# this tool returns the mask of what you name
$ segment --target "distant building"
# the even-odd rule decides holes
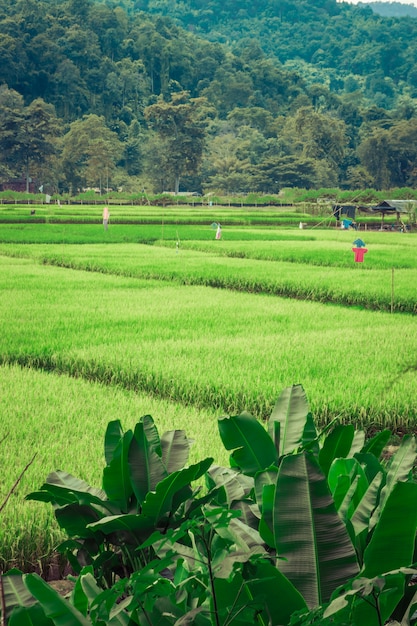
[[[0,191],[5,191],[9,190],[17,192],[21,192],[25,193],[27,190],[27,183],[25,177],[20,177],[22,178],[17,178],[6,181],[0,184]],[[29,178],[29,193],[37,193],[38,189],[37,185],[33,179]]]
[[[385,215],[396,215],[396,220],[397,228],[400,224],[401,220],[400,215],[403,214],[408,214],[410,210],[416,206],[416,201],[410,200],[384,200],[377,205],[372,207],[372,211],[381,214],[381,228],[383,228]]]

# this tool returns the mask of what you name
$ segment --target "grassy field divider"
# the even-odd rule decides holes
[[[201,385],[185,380],[167,378],[159,373],[148,371],[130,370],[94,360],[70,359],[54,355],[45,355],[21,354],[19,355],[1,355],[0,360],[0,366],[11,366],[16,365],[25,368],[83,379],[89,382],[98,383],[131,391],[144,393],[152,397],[167,400],[187,406],[192,406],[198,409],[208,409],[231,414],[239,410],[239,406],[245,406],[260,418],[265,420],[272,408],[271,402],[262,393],[258,393],[252,397],[243,391],[239,392],[224,385],[218,386],[206,383]]]
[[[371,310],[392,312],[393,306],[391,292],[387,293],[373,294],[371,299],[366,291],[360,292],[343,291],[335,290],[330,286],[319,286],[317,282],[310,286],[295,283],[286,279],[277,280],[267,277],[257,279],[231,273],[223,276],[217,274],[211,275],[203,269],[199,272],[187,273],[186,269],[181,272],[165,267],[159,267],[155,270],[144,269],[139,267],[119,267],[108,265],[92,260],[77,260],[58,254],[43,254],[37,259],[40,264],[76,270],[85,271],[111,275],[150,280],[158,280],[175,282],[180,285],[201,286],[253,294],[262,294],[292,299],[303,300],[325,304],[335,304],[343,306],[353,306]],[[417,300],[396,300],[394,306],[395,312],[400,313],[417,314]],[[20,253],[15,253],[11,250],[6,256],[26,256]]]

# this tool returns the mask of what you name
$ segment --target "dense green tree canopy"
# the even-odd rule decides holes
[[[47,171],[52,189],[106,188],[130,177],[139,188],[200,190],[249,191],[257,188],[273,193],[282,185],[306,186],[337,185],[344,187],[413,185],[417,168],[415,145],[417,112],[417,20],[412,17],[382,17],[368,7],[327,0],[183,0],[19,0],[0,0],[0,183],[12,177],[33,175],[43,181]]]

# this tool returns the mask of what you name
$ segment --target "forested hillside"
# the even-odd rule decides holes
[[[410,4],[393,1],[386,1],[370,0],[370,2],[364,4],[370,7],[373,11],[379,15],[387,17],[401,17],[408,16],[412,17],[417,18],[417,8],[414,4]],[[359,3],[360,5],[365,3]]]
[[[166,190],[218,191],[224,193],[260,192],[275,193],[285,186],[312,187],[336,186],[359,189],[371,186],[384,189],[414,185],[417,178],[417,36],[417,20],[410,18],[382,18],[369,9],[328,0],[232,0],[43,0],[0,1],[0,183],[21,176],[34,178],[50,192],[79,190],[85,187]]]

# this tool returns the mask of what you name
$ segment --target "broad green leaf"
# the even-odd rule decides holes
[[[155,450],[159,445],[159,436],[156,442],[155,431],[150,426],[148,422],[147,426],[144,420],[135,425],[134,436],[130,444],[128,456],[128,460],[131,484],[135,495],[140,505],[142,505],[148,492],[154,490],[157,484],[166,477],[167,473],[161,457]],[[148,432],[152,438],[151,443],[147,437]]]
[[[77,578],[73,589],[71,595],[71,600],[74,607],[78,610],[85,616],[87,615],[90,602],[91,604],[91,600],[86,594],[81,583],[83,579],[87,573],[91,576],[93,572],[93,566],[85,566],[82,570]]]
[[[113,535],[113,542],[121,542],[139,546],[144,542],[155,529],[155,519],[152,519],[142,514],[124,514],[105,517],[97,522],[91,524],[89,528],[93,531],[99,531],[107,536]]]
[[[417,528],[417,484],[401,482],[397,482],[391,491],[382,510],[379,520],[373,532],[371,540],[364,553],[364,565],[361,573],[364,577],[371,578],[402,567],[408,566],[413,562],[414,546]]]
[[[114,534],[125,538],[128,542],[142,544],[153,531],[159,522],[169,513],[174,513],[173,502],[178,493],[183,491],[185,486],[189,486],[190,482],[198,479],[210,466],[212,459],[205,460],[175,473],[171,474],[158,484],[154,492],[149,492],[143,505],[141,514],[130,514],[109,516],[89,526],[93,531],[99,530],[107,536]]]
[[[389,441],[391,437],[391,431],[387,429],[379,432],[368,441],[363,448],[361,452],[364,453],[369,453],[373,455],[379,459],[384,449]]]
[[[162,453],[161,442],[158,431],[153,419],[150,415],[146,415],[140,418],[140,423],[142,423],[144,428],[145,435],[149,445],[156,453],[160,457],[162,457]]]
[[[369,524],[372,512],[376,508],[378,501],[378,497],[383,478],[383,473],[381,472],[376,475],[368,487],[351,518],[351,521],[354,527],[357,536],[365,530],[369,528]]]
[[[242,578],[240,571],[233,574],[228,580],[224,578],[215,578],[213,591],[211,598],[212,619],[211,624],[224,624],[231,623],[232,626],[247,626],[254,623],[253,615],[262,610],[262,602],[258,598],[254,598],[245,584],[246,581]],[[191,621],[190,626],[197,622]],[[216,618],[213,617],[216,612]]]
[[[60,506],[77,502],[84,498],[85,502],[90,502],[100,504],[107,500],[106,494],[103,490],[91,486],[87,483],[61,470],[58,470],[48,475],[46,481],[42,486],[40,491],[31,493],[25,499],[47,502],[51,502]]]
[[[184,430],[172,430],[164,433],[161,438],[162,456],[163,461],[168,473],[180,470],[187,464],[189,455],[190,443]]]
[[[143,504],[142,511],[143,515],[158,522],[162,518],[169,512],[172,514],[176,511],[172,509],[174,500],[179,492],[203,475],[211,465],[213,460],[210,457],[200,462],[189,467],[173,473],[169,475],[157,485],[154,492],[149,492]],[[182,502],[175,501],[177,507]]]
[[[256,500],[261,513],[261,519],[259,523],[259,532],[262,538],[270,547],[274,547],[275,543],[273,529],[273,515],[275,496],[275,492],[278,469],[274,466],[266,470],[255,475],[255,490]]]
[[[87,571],[87,568],[84,568],[78,579],[79,584],[81,588],[87,603],[88,608],[91,610],[92,606],[103,591],[98,585],[92,573],[92,572]],[[110,604],[113,599],[114,596],[110,596]],[[103,593],[109,593],[106,591]]]
[[[307,608],[305,601],[302,596],[285,575],[267,561],[258,561],[255,565],[250,564],[244,565],[243,573],[246,580],[246,586],[250,593],[250,597],[254,598],[263,605],[261,616],[264,621],[259,623],[288,624],[291,616],[293,612]]]
[[[2,601],[4,602],[5,612],[5,617],[7,618],[15,606],[29,607],[35,604],[36,600],[29,592],[24,583],[21,571],[14,569],[0,576],[0,581],[2,592]]]
[[[256,474],[254,479],[255,497],[259,507],[262,513],[263,507],[263,491],[265,486],[272,486],[275,488],[277,477],[278,471],[278,467],[273,465],[263,471]]]
[[[280,422],[276,421],[273,421],[268,428],[268,432],[274,444],[276,450],[277,456],[279,456],[280,448],[280,434],[281,426]]]
[[[239,548],[247,552],[252,550],[256,553],[263,553],[265,552],[260,535],[256,529],[252,528],[238,518],[232,518],[223,527],[218,525],[216,527],[216,531],[219,536],[234,544]]]
[[[232,468],[227,468],[215,465],[212,465],[207,472],[207,480],[209,488],[217,487],[221,488],[224,498],[221,502],[227,502],[228,507],[231,508],[234,503],[243,500],[249,493],[253,486],[253,479],[240,473]]]
[[[345,521],[351,518],[355,510],[369,486],[368,480],[363,469],[355,457],[346,459],[340,458],[334,461],[330,468],[328,476],[328,483],[339,514]],[[348,478],[348,482],[341,480],[342,475]],[[333,488],[337,479],[337,489]]]
[[[385,478],[386,472],[384,467],[377,457],[370,453],[357,453],[353,456],[360,464],[364,470],[366,476],[369,484],[370,484],[377,474],[382,474]]]
[[[320,466],[325,474],[327,475],[331,465],[335,459],[348,457],[351,449],[354,437],[354,426],[350,424],[348,425],[340,424],[333,429],[326,438],[319,454],[319,460]]]
[[[113,458],[114,453],[119,443],[123,436],[123,432],[120,420],[109,421],[106,431],[105,436],[105,441],[104,448],[106,465],[110,465]]]
[[[130,479],[130,473],[128,459],[129,448],[133,437],[133,431],[128,431],[122,437],[114,450],[112,459],[109,465],[106,466],[103,471],[103,488],[107,495],[108,499],[118,504],[120,508],[123,512],[128,512],[130,505],[130,501],[133,494],[133,490]]]
[[[386,482],[388,491],[391,484],[394,484],[399,481],[403,481],[407,480],[412,469],[413,469],[417,454],[415,437],[413,436],[405,435],[398,449],[392,457],[389,463]]]
[[[54,626],[54,622],[47,617],[41,606],[38,603],[30,607],[15,607],[10,616],[7,622],[8,626]]]
[[[356,454],[356,453],[360,453],[363,449],[364,444],[365,440],[365,431],[361,430],[355,430],[351,448],[348,456],[350,457]]]
[[[334,502],[336,509],[343,520],[346,522],[346,519],[342,516],[340,512],[340,508],[346,496],[349,492],[352,486],[352,481],[349,475],[337,475],[336,483],[331,489]],[[354,489],[356,489],[356,481],[354,481]]]
[[[278,562],[278,567],[290,580],[302,595],[309,607],[317,606],[329,600],[332,592],[349,578],[356,575],[359,570],[354,549],[345,526],[337,512],[328,487],[326,478],[315,460],[305,453],[285,456],[279,468],[275,497],[273,523],[277,555],[287,560]]]
[[[332,623],[339,624],[350,624],[372,626],[380,626],[386,623],[391,616],[394,609],[403,595],[404,591],[405,574],[400,572],[390,572],[389,574],[371,579],[361,576],[348,581],[346,585],[337,591],[329,605],[325,610],[323,615],[325,619],[333,617]]]
[[[273,464],[277,464],[278,456],[274,444],[272,440],[261,423],[248,413],[243,413],[237,416],[225,417],[218,419],[218,425],[220,434],[223,444],[227,450],[234,450],[231,456],[232,463],[242,471],[246,475],[254,476],[256,472],[263,470]]]
[[[87,528],[87,525],[91,524],[101,519],[105,515],[100,515],[89,506],[80,506],[77,504],[73,504],[63,507],[56,508],[55,514],[58,524],[68,533],[69,537],[89,537],[93,536],[93,532]]]
[[[385,478],[385,484],[381,490],[379,503],[370,520],[370,530],[377,524],[386,502],[391,492],[397,483],[409,480],[416,458],[416,444],[414,436],[410,436],[406,435],[402,440],[400,446],[396,452],[391,458],[389,462]]]
[[[262,514],[259,523],[259,532],[262,538],[269,547],[274,548],[275,546],[275,539],[273,531],[273,513],[275,497],[275,485],[264,485],[263,489],[262,504]]]
[[[38,600],[44,611],[47,617],[53,620],[55,626],[91,626],[91,621],[83,615],[64,598],[45,582],[37,574],[27,574],[23,576],[25,584],[32,595]]]
[[[327,473],[327,478],[329,487],[332,494],[333,494],[336,488],[338,482],[338,478],[343,475],[349,477],[352,481],[356,474],[356,470],[358,465],[359,465],[357,461],[353,459],[341,458],[336,458],[332,463]]]
[[[394,611],[404,596],[405,586],[405,574],[400,571],[397,572],[390,572],[381,577],[376,577],[374,585],[375,589],[378,593],[378,610],[375,609],[375,597],[369,596],[366,598],[357,597],[351,613],[353,624],[364,624],[371,626],[379,626],[382,624],[391,624],[391,618]]]
[[[314,420],[311,411],[307,415],[302,437],[302,448],[313,452],[316,456],[319,452],[319,448],[318,435]]]
[[[110,612],[109,619],[106,624],[106,626],[133,626],[132,621],[129,615],[125,610],[129,603],[131,598],[126,598],[119,603],[115,603],[112,608]],[[163,583],[165,579],[160,579],[160,582]],[[157,591],[159,593],[159,587]]]
[[[268,428],[271,435],[276,420],[280,423],[280,456],[294,452],[301,444],[303,437],[310,439],[312,434],[311,428],[306,430],[307,417],[309,413],[309,407],[306,395],[302,386],[300,384],[285,388],[280,395],[276,403],[268,422]]]

